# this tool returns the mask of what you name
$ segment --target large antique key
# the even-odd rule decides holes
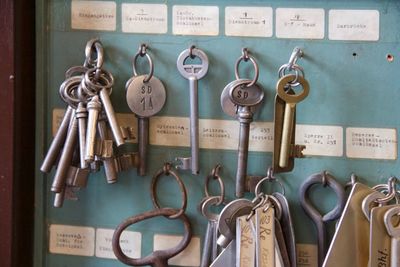
[[[128,106],[134,114],[135,113],[138,119],[139,166],[137,171],[140,176],[146,175],[146,166],[147,148],[149,141],[149,117],[153,116],[159,112],[164,106],[166,99],[166,91],[164,86],[160,80],[153,75],[153,63],[151,58],[147,52],[147,45],[141,45],[138,52],[135,56],[133,62],[133,72],[134,76],[127,82],[126,94]],[[150,70],[148,75],[138,75],[136,69],[136,62],[139,56],[144,57],[145,55],[149,63]]]
[[[239,139],[238,154],[238,160],[236,176],[236,197],[242,197],[244,193],[245,185],[245,180],[247,172],[247,165],[249,141],[250,125],[253,119],[253,113],[251,108],[257,105],[263,101],[264,97],[264,91],[257,83],[253,83],[253,85],[248,87],[251,82],[251,80],[244,79],[239,82],[235,83],[231,88],[229,94],[232,102],[238,106],[238,119],[240,123]]]
[[[279,167],[284,168],[288,166],[289,158],[291,153],[292,145],[293,132],[294,127],[295,108],[297,103],[303,100],[308,96],[309,90],[309,85],[307,81],[304,77],[291,74],[284,76],[278,80],[276,88],[278,97],[285,102],[283,125],[281,139],[281,143],[279,155]],[[302,91],[296,95],[291,88],[290,82],[297,80],[302,87]]]
[[[198,81],[206,75],[208,70],[208,58],[206,54],[201,50],[192,46],[192,47],[183,51],[179,56],[177,60],[177,66],[178,70],[183,77],[189,80],[190,100],[190,134],[191,156],[186,158],[180,157],[176,158],[182,163],[176,167],[185,170],[191,169],[192,174],[199,174],[199,164],[198,160],[199,148],[199,133],[198,110]],[[185,64],[185,62],[189,57],[193,58],[197,57],[201,60],[201,64]]]

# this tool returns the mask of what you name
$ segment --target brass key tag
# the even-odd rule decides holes
[[[390,205],[388,206],[376,207],[371,210],[370,221],[370,251],[369,249],[370,261],[369,266],[389,266],[390,260],[391,238],[388,234],[384,222],[384,216],[387,210],[398,205]]]
[[[236,254],[236,266],[239,267],[254,266],[255,260],[255,242],[251,224],[250,220],[254,220],[254,217],[252,217],[247,221],[248,215],[244,215],[237,218],[236,221],[237,225],[236,226],[236,247],[237,245]]]
[[[369,240],[369,231],[370,225],[361,208],[362,202],[365,197],[375,191],[367,186],[356,182],[352,189],[341,218],[324,262],[322,267],[335,267],[339,266],[344,267],[368,266]],[[350,256],[348,252],[354,252]]]
[[[256,223],[256,247],[257,249],[256,253],[256,257],[257,267],[271,266],[275,266],[275,226],[274,221],[275,213],[274,208],[270,207],[265,211],[263,207],[256,209],[255,217]]]

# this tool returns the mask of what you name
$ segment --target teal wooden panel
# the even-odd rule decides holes
[[[199,83],[200,118],[229,119],[220,108],[219,97],[224,86],[234,78],[233,66],[243,47],[248,47],[256,58],[260,66],[260,83],[265,87],[266,101],[256,118],[257,121],[273,121],[273,105],[278,68],[286,62],[295,46],[302,47],[306,55],[299,63],[303,66],[311,86],[310,94],[299,109],[297,122],[303,124],[396,128],[400,125],[399,112],[400,87],[398,81],[400,32],[397,27],[400,23],[400,2],[364,0],[352,1],[246,1],[242,0],[226,1],[167,1],[169,18],[168,33],[160,35],[130,34],[122,33],[120,22],[120,1],[117,1],[117,29],[113,32],[72,30],[70,26],[70,1],[58,0],[37,0],[38,7],[37,52],[38,61],[37,124],[37,163],[38,167],[51,140],[52,109],[65,107],[58,95],[58,88],[63,79],[65,70],[71,66],[82,64],[86,41],[96,36],[100,37],[105,49],[105,68],[113,73],[116,83],[111,97],[117,112],[126,113],[130,112],[125,99],[124,84],[131,75],[131,60],[139,44],[144,42],[149,44],[155,65],[155,75],[163,81],[167,90],[167,102],[159,116],[189,116],[187,83],[173,67],[180,52],[194,44],[206,52],[210,61],[209,74]],[[52,208],[53,197],[49,189],[54,173],[43,175],[38,171],[35,176],[36,182],[35,266],[122,266],[120,262],[92,257],[66,256],[48,253],[48,235],[47,228],[49,224],[65,224],[109,228],[113,228],[125,218],[152,208],[149,191],[151,177],[161,166],[162,162],[173,160],[177,156],[189,155],[189,148],[150,146],[148,177],[136,177],[136,170],[121,174],[117,184],[107,185],[102,172],[90,176],[88,187],[79,192],[79,202],[67,201],[62,209]],[[280,7],[316,7],[325,9],[326,24],[325,38],[321,40],[229,37],[224,35],[224,8],[228,5],[242,5]],[[298,189],[303,180],[313,173],[328,170],[344,184],[352,172],[360,176],[362,181],[370,185],[385,182],[388,177],[399,173],[399,161],[352,159],[344,157],[308,157],[297,161],[293,172],[279,175],[285,186],[295,223],[297,243],[316,243],[314,228],[298,204]],[[199,177],[180,172],[188,191],[189,201],[187,213],[191,219],[195,235],[202,236],[207,222],[197,211],[197,204],[203,196],[203,179],[217,162],[223,165],[222,176],[226,184],[228,197],[233,199],[236,158],[236,151],[202,149],[200,157],[201,172]],[[328,9],[376,9],[380,11],[380,40],[376,42],[334,41],[328,40]],[[217,37],[197,36],[172,36],[171,13],[173,4],[185,4],[218,5],[220,10],[220,33]],[[168,233],[179,234],[181,230],[180,223],[152,220],[145,224],[140,224],[132,228],[143,232],[142,249],[143,256],[151,251],[153,233]],[[248,173],[262,175],[271,164],[271,153],[250,152]],[[318,200],[322,211],[326,211],[334,205],[335,198],[326,188],[313,192],[313,198]],[[162,202],[178,206],[177,188],[164,178]],[[388,53],[394,55],[394,61],[390,63],[385,59]],[[161,4],[165,1],[147,1]]]

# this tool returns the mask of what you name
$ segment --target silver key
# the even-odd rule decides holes
[[[235,266],[236,248],[236,240],[232,240],[226,247],[218,256],[213,262],[210,266],[211,267],[220,267]]]
[[[86,123],[88,114],[84,103],[82,102],[80,103],[79,103],[77,108],[76,111],[76,117],[78,121],[78,132],[79,142],[80,162],[80,168],[84,169],[88,167],[88,165],[85,159],[86,149]]]
[[[263,101],[264,97],[264,91],[259,85],[255,83],[249,87],[246,86],[253,81],[245,79],[239,83],[235,84],[230,89],[229,95],[233,103],[239,106],[238,117],[240,124],[239,140],[238,153],[238,160],[236,176],[236,197],[242,197],[244,193],[245,185],[245,179],[247,172],[247,165],[249,141],[250,125],[253,119],[253,114],[250,108],[259,104]]]
[[[138,118],[138,132],[139,154],[139,161],[138,174],[142,176],[146,175],[146,162],[147,148],[149,140],[149,117],[153,116],[159,112],[164,106],[166,99],[166,94],[165,87],[159,79],[153,76],[146,83],[145,80],[148,75],[140,75],[131,80],[127,88],[127,103],[132,112],[135,113]]]
[[[392,208],[385,213],[384,220],[385,225],[388,233],[391,237],[391,251],[390,266],[395,267],[396,265],[396,267],[400,266],[400,229],[398,226],[394,226],[392,221],[392,217],[395,216],[399,216],[400,212],[400,206],[397,206]]]
[[[96,136],[97,126],[99,114],[102,108],[102,105],[97,95],[96,95],[88,102],[87,106],[88,114],[88,119],[86,135],[86,139],[85,160],[88,162],[93,162],[95,158],[95,152]]]
[[[183,77],[189,80],[190,100],[190,137],[191,153],[191,157],[187,158],[178,157],[177,159],[182,163],[176,167],[184,170],[191,169],[192,174],[199,174],[199,164],[198,160],[199,148],[199,132],[198,109],[198,81],[206,75],[208,70],[208,65],[209,61],[207,56],[202,50],[192,47],[192,48],[184,50],[179,56],[177,60],[177,66],[178,70]],[[185,64],[185,60],[190,57],[197,57],[201,60],[201,64]]]

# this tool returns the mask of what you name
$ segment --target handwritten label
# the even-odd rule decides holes
[[[318,266],[317,247],[316,245],[310,244],[296,244],[297,254],[297,266],[300,267],[316,267]]]
[[[343,156],[343,128],[339,126],[310,125],[296,125],[296,135],[295,139],[297,144],[306,146],[306,150],[303,150],[304,155],[328,156],[332,156],[339,157]]]
[[[122,31],[132,33],[167,33],[168,18],[167,9],[167,5],[161,4],[138,4],[124,3],[121,5],[122,17]]]
[[[397,134],[396,129],[380,128],[354,128],[350,127],[346,129],[346,153],[347,157],[352,158],[384,159],[393,160],[397,159]]]
[[[240,6],[234,7],[235,6],[230,6],[225,8],[225,34],[228,36],[235,36],[258,37],[271,37],[273,33],[272,19],[273,17],[273,11],[271,7],[252,7]]]
[[[96,231],[96,248],[95,253],[96,257],[103,258],[116,259],[116,258],[113,252],[112,245],[112,238],[114,233],[114,229],[106,229],[98,228]],[[141,258],[141,232],[125,231],[121,234],[120,245],[124,254],[132,258]]]
[[[172,23],[173,27],[173,35],[200,35],[217,36],[219,33],[219,8],[216,6],[194,6],[174,5],[172,13],[173,13],[173,19]]]
[[[311,39],[323,39],[325,32],[325,13],[324,9],[293,8],[276,8],[276,37],[281,38],[288,38]]]
[[[255,243],[254,236],[252,228],[251,223],[254,223],[254,216],[249,220],[247,219],[248,215],[244,215],[236,218],[236,249],[237,253],[236,258],[236,266],[255,266]]]
[[[169,265],[186,266],[200,266],[200,237],[193,237],[190,242],[188,246],[180,253],[174,257],[168,260]],[[154,245],[153,250],[163,250],[174,247],[179,244],[183,237],[181,236],[154,234]]]
[[[329,10],[329,40],[343,40],[366,41],[375,41],[379,40],[379,29],[380,25],[379,20],[380,15],[378,10]]]
[[[71,28],[74,29],[93,30],[116,31],[116,3],[112,1],[71,1]]]
[[[90,227],[80,227],[76,226],[62,225],[52,224],[49,228],[50,235],[49,242],[49,249],[50,253],[57,254],[77,255],[82,256],[94,256],[95,232],[94,228]]]

